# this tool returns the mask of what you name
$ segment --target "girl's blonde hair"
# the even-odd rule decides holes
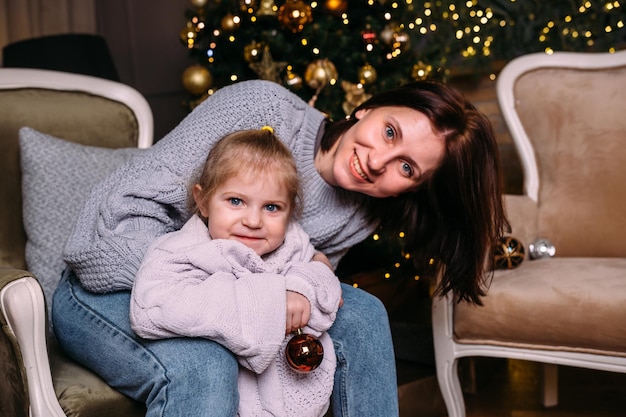
[[[205,201],[211,197],[221,185],[234,176],[249,173],[255,175],[264,174],[271,174],[288,193],[291,213],[295,218],[301,214],[302,206],[301,187],[294,159],[289,149],[268,129],[260,129],[258,130],[241,130],[227,135],[218,141],[209,152],[201,171],[194,184],[199,184],[202,188],[198,199]],[[191,213],[200,214],[195,200],[190,196],[189,201]]]

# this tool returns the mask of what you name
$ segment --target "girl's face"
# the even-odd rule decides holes
[[[240,174],[231,178],[218,188],[214,194],[203,201],[200,197],[201,186],[196,184],[192,192],[200,213],[208,220],[209,233],[213,239],[230,239],[237,240],[253,250],[260,256],[264,255],[276,249],[283,243],[291,212],[289,196],[285,188],[272,175],[266,174],[255,175],[251,174]]]
[[[438,167],[444,155],[445,147],[444,139],[435,133],[428,118],[422,113],[407,107],[393,107],[389,106],[371,109],[362,109],[355,114],[358,121],[342,135],[328,152],[316,155],[316,167],[326,182],[333,186],[379,198],[392,197],[418,188],[424,174]]]

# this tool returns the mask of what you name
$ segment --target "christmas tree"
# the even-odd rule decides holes
[[[190,109],[221,87],[242,80],[261,78],[282,84],[335,120],[344,117],[373,93],[419,79],[449,80],[457,75],[474,74],[478,76],[495,73],[506,61],[531,52],[576,51],[610,52],[626,47],[626,12],[618,1],[530,0],[453,0],[445,1],[383,0],[193,0],[185,15],[186,23],[180,33],[181,40],[195,62],[183,73],[183,83],[190,95],[187,105]],[[354,264],[358,264],[361,271],[379,268],[384,278],[408,277],[411,283],[433,271],[431,259],[416,260],[403,250],[402,236],[390,236],[383,230],[353,249],[339,269],[344,277],[355,273]]]
[[[618,1],[526,0],[469,0],[465,1],[361,0],[193,0],[186,14],[187,23],[179,35],[196,63],[183,73],[183,83],[190,94],[190,108],[220,87],[237,81],[259,78],[281,83],[334,119],[343,117],[372,93],[418,79],[431,78],[445,81],[457,74],[488,74],[499,68],[504,62],[523,54],[542,51],[614,51],[626,45],[626,12]]]

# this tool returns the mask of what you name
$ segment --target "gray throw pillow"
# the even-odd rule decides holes
[[[62,255],[63,248],[86,198],[93,187],[134,155],[144,151],[136,148],[109,149],[83,145],[63,140],[26,127],[19,130],[22,175],[23,219],[27,240],[25,256],[28,269],[33,273],[43,288],[49,315],[53,295],[65,265]]]

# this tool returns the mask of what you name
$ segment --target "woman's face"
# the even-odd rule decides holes
[[[358,121],[342,135],[328,152],[317,154],[316,165],[323,178],[331,185],[379,198],[395,196],[416,189],[422,181],[422,175],[437,168],[444,155],[444,139],[433,131],[430,121],[423,113],[407,107],[379,107],[381,108],[359,110],[355,115]]]

